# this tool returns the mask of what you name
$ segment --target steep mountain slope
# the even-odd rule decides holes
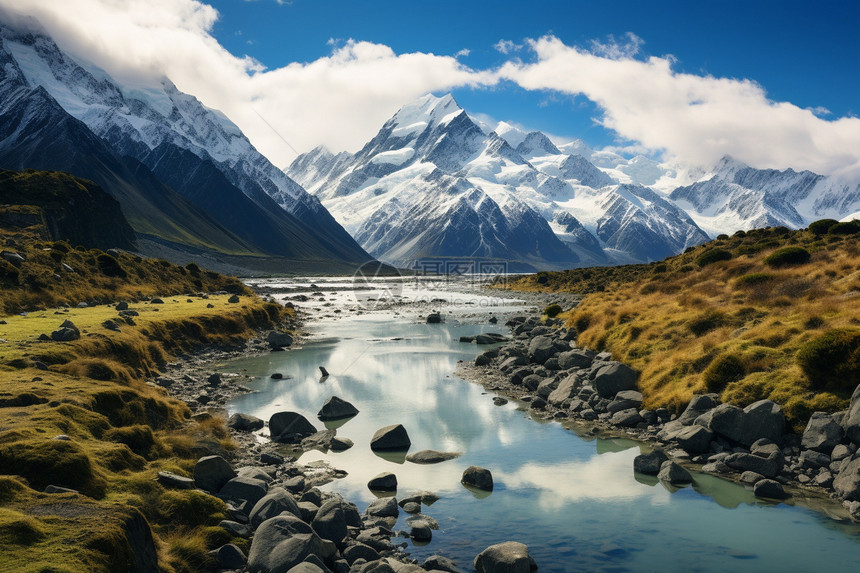
[[[70,244],[105,249],[116,247],[126,249],[136,249],[134,232],[123,215],[119,203],[98,186],[89,181],[76,178],[64,173],[33,171],[17,172],[0,170],[0,210],[9,211],[8,206],[36,207],[29,221],[44,229],[45,238],[56,240],[67,240]]]
[[[486,132],[448,95],[438,98],[429,94],[400,109],[364,147],[354,155],[342,153],[335,155],[320,147],[296,159],[287,172],[321,200],[368,251],[384,260],[402,263],[432,256],[497,258],[534,268],[554,268],[655,260],[706,240],[707,236],[681,210],[649,189],[635,185],[622,185],[582,156],[565,154],[540,132],[525,133],[503,123],[497,132]]]
[[[88,70],[65,54],[45,35],[0,27],[0,63],[7,73],[0,83],[0,166],[16,169],[31,168],[62,170],[94,180],[118,199],[136,232],[180,250],[200,249],[241,256],[271,257],[322,264],[329,260],[348,267],[371,259],[316,200],[259,154],[231,122],[165,81],[160,89],[125,90],[103,72]],[[164,184],[167,180],[179,194]]]
[[[689,212],[700,225],[714,233],[730,233],[737,230],[779,225],[791,228],[800,228],[815,220],[823,218],[840,218],[860,209],[860,183],[848,183],[806,171],[759,169],[752,168],[730,157],[724,157],[713,170],[691,185],[677,188],[669,196]]]

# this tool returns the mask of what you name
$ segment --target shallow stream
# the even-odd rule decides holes
[[[747,488],[709,475],[695,474],[693,486],[677,489],[632,472],[633,459],[641,449],[631,440],[581,437],[556,422],[537,421],[515,401],[497,407],[483,388],[454,375],[458,360],[471,361],[484,347],[459,342],[459,336],[488,332],[508,333],[505,327],[488,323],[491,312],[500,316],[517,309],[516,303],[495,304],[475,293],[450,292],[441,287],[399,291],[405,301],[397,307],[363,313],[350,303],[353,292],[334,288],[342,283],[317,280],[324,294],[301,306],[318,306],[318,317],[305,325],[312,334],[300,349],[233,361],[225,367],[250,375],[252,392],[229,403],[229,413],[245,412],[267,420],[275,411],[296,410],[323,429],[315,414],[329,397],[337,396],[354,404],[361,413],[337,427],[338,435],[352,439],[356,446],[342,453],[309,452],[300,457],[301,464],[323,459],[349,475],[324,486],[358,504],[361,511],[376,497],[365,484],[383,470],[397,474],[399,495],[431,490],[441,499],[421,510],[440,525],[429,544],[420,546],[399,537],[392,542],[409,542],[408,552],[420,561],[436,552],[451,558],[468,571],[475,555],[491,544],[512,539],[527,544],[541,571],[853,571],[860,567],[860,528],[835,521],[818,512],[802,507],[758,501]],[[378,428],[403,423],[412,441],[411,453],[426,449],[461,452],[462,457],[434,465],[405,463],[403,456],[378,456],[369,449],[370,438]],[[496,486],[491,495],[473,493],[459,483],[464,469],[473,464],[491,469]],[[431,307],[425,304],[409,305],[409,299],[434,300],[446,316],[445,324],[425,324],[420,317]],[[405,512],[394,529],[408,531]],[[318,367],[325,366],[331,375],[322,381]],[[283,373],[285,380],[270,379],[273,372]],[[324,309],[342,309],[337,315]]]

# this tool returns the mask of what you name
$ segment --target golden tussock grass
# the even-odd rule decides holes
[[[578,345],[608,352],[641,372],[639,384],[647,407],[683,408],[694,393],[717,391],[725,401],[742,406],[766,397],[782,404],[789,421],[800,429],[815,410],[834,411],[845,407],[854,387],[860,382],[853,369],[841,384],[811,375],[808,364],[798,361],[798,352],[829,332],[851,331],[860,327],[860,240],[854,235],[835,237],[779,228],[748,232],[708,243],[661,262],[610,269],[579,269],[557,273],[541,273],[513,282],[512,288],[582,291],[585,295],[578,307],[561,315],[579,332]],[[801,247],[811,255],[807,263],[773,267],[764,260],[786,246]],[[700,264],[704,256],[717,248],[729,254],[715,257],[728,259]],[[731,356],[733,360],[708,368],[719,358]]]

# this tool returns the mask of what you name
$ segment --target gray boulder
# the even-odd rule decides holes
[[[309,561],[304,561],[287,570],[287,573],[326,573],[330,571],[326,568],[322,568],[319,564]]]
[[[51,333],[50,338],[55,341],[59,341],[63,342],[68,341],[72,341],[76,340],[80,338],[80,332],[76,328],[62,327],[52,332]]]
[[[683,425],[691,425],[698,417],[719,405],[719,400],[716,394],[706,394],[704,395],[694,395],[684,412],[678,417],[678,421]]]
[[[301,440],[301,445],[304,450],[316,449],[322,451],[326,451],[331,447],[332,441],[336,435],[336,430],[331,429],[329,430],[322,430],[311,435]]]
[[[399,517],[399,507],[396,498],[391,497],[374,500],[368,507],[366,511],[367,515],[378,517]]]
[[[852,395],[848,411],[843,420],[843,427],[848,438],[855,444],[860,445],[860,384],[855,389]]]
[[[358,409],[352,404],[334,395],[326,401],[316,416],[322,421],[335,420],[352,417],[359,413]]]
[[[732,441],[739,443],[744,434],[743,424],[744,414],[743,410],[731,404],[721,404],[715,407],[711,413],[710,422],[708,426],[710,430]]]
[[[387,451],[408,450],[411,445],[411,442],[405,429],[402,425],[397,424],[384,427],[376,431],[371,439],[370,448],[375,451]]]
[[[194,481],[190,478],[186,477],[167,471],[159,471],[156,480],[165,487],[177,489],[194,489]]]
[[[370,480],[367,485],[370,490],[385,491],[397,491],[397,479],[395,474],[388,472],[384,472],[379,474]]]
[[[434,464],[460,457],[462,454],[458,452],[442,452],[434,450],[423,450],[407,456],[406,460],[411,463],[427,465],[428,464]]]
[[[723,460],[726,465],[738,472],[751,471],[762,475],[769,478],[773,478],[777,476],[782,468],[781,459],[775,455],[767,458],[741,452],[737,452],[729,455]]]
[[[711,411],[708,426],[712,431],[732,441],[748,447],[758,439],[765,438],[774,442],[780,442],[785,428],[785,419],[780,407],[771,400],[762,400],[749,405],[742,410],[735,406],[728,404],[721,404]]]
[[[293,343],[293,337],[286,333],[275,331],[270,331],[266,336],[265,340],[273,350],[291,346]]]
[[[465,485],[470,486],[483,491],[493,491],[493,480],[491,472],[487,469],[476,466],[469,466],[464,472],[461,479],[461,483]]]
[[[575,349],[568,351],[559,353],[557,357],[560,369],[567,370],[574,368],[590,368],[592,364],[594,357],[593,351],[582,349]]]
[[[754,495],[759,498],[782,499],[789,497],[780,483],[774,480],[768,479],[762,479],[755,482],[753,489]]]
[[[270,435],[273,440],[291,443],[299,442],[303,438],[316,434],[317,430],[304,416],[298,413],[288,411],[275,413],[269,420]]]
[[[749,445],[761,438],[765,438],[775,442],[780,442],[785,429],[785,419],[780,406],[771,400],[760,400],[744,408],[744,421],[743,425],[744,433],[739,442],[745,445]]]
[[[557,352],[553,343],[553,339],[548,336],[537,336],[530,341],[528,349],[528,357],[531,362],[541,364],[545,362]]]
[[[693,454],[707,452],[714,435],[712,431],[704,427],[697,425],[690,426],[685,426],[675,433],[672,437],[681,448],[687,452]]]
[[[860,457],[856,457],[843,466],[833,481],[833,487],[837,495],[842,499],[849,501],[860,501]]]
[[[230,480],[223,486],[219,492],[219,497],[229,499],[235,501],[246,501],[246,508],[252,508],[267,494],[268,488],[267,482],[260,479],[240,475]]]
[[[835,446],[841,442],[844,436],[844,431],[840,424],[834,420],[833,415],[823,412],[814,412],[810,418],[802,436],[801,444],[803,448],[814,450],[825,453],[831,452]]]
[[[438,324],[442,322],[442,317],[440,313],[429,313],[426,319],[426,323],[429,324]]]
[[[301,512],[294,497],[282,487],[274,487],[254,505],[249,514],[250,525],[255,529],[263,522],[271,518],[287,512],[301,519]]]
[[[429,542],[432,538],[432,531],[428,522],[420,519],[410,523],[410,537],[421,542]]]
[[[619,392],[627,390],[634,390],[636,381],[638,377],[638,373],[629,367],[619,362],[607,362],[596,371],[593,382],[594,387],[598,394],[603,398],[612,399]]]
[[[222,569],[237,570],[244,569],[247,559],[245,555],[236,545],[230,544],[226,544],[215,550],[209,552],[210,556],[216,560]]]
[[[673,484],[683,484],[692,482],[692,476],[688,471],[679,465],[672,461],[664,461],[658,474],[658,479]]]
[[[207,456],[199,459],[194,468],[193,475],[195,485],[199,488],[209,492],[215,493],[219,492],[226,483],[237,476],[230,463],[220,456]]]
[[[334,544],[325,541],[317,535],[311,527],[293,515],[288,514],[272,518],[262,523],[254,535],[248,557],[248,568],[251,573],[286,573],[292,568],[306,560],[309,556],[314,555],[324,560],[331,558],[336,550]]]
[[[235,413],[230,418],[228,422],[228,426],[238,431],[252,432],[263,428],[265,424],[263,420],[252,415],[241,413]]]
[[[662,464],[668,460],[667,456],[661,450],[653,450],[653,451],[645,454],[641,454],[636,456],[633,463],[635,472],[637,472],[648,475],[657,475],[660,471]]]
[[[643,397],[641,393],[635,390],[625,390],[618,393],[612,401],[607,407],[608,413],[613,413],[632,408],[639,409],[643,401]]]
[[[571,399],[576,395],[578,386],[578,379],[577,375],[573,374],[562,380],[554,390],[547,396],[547,402],[552,405],[558,407],[562,405],[567,400]]]
[[[344,539],[348,536],[348,527],[347,518],[343,508],[342,500],[336,499],[330,499],[320,507],[311,523],[312,528],[322,539],[326,539],[340,545]]]
[[[474,567],[477,573],[529,573],[537,570],[537,566],[529,554],[528,547],[520,542],[510,541],[498,544],[489,547],[477,555],[474,561]]]
[[[643,420],[637,408],[629,408],[629,409],[618,411],[611,415],[610,422],[614,425],[625,427],[633,427],[643,421]]]
[[[380,555],[376,550],[369,546],[361,543],[356,543],[343,550],[343,556],[351,566],[357,559],[363,559],[367,562],[374,561],[380,559]]]

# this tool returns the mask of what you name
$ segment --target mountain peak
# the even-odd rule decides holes
[[[429,93],[402,107],[388,122],[395,130],[407,132],[414,131],[421,131],[430,124],[446,123],[464,111],[450,93],[440,97]]]

